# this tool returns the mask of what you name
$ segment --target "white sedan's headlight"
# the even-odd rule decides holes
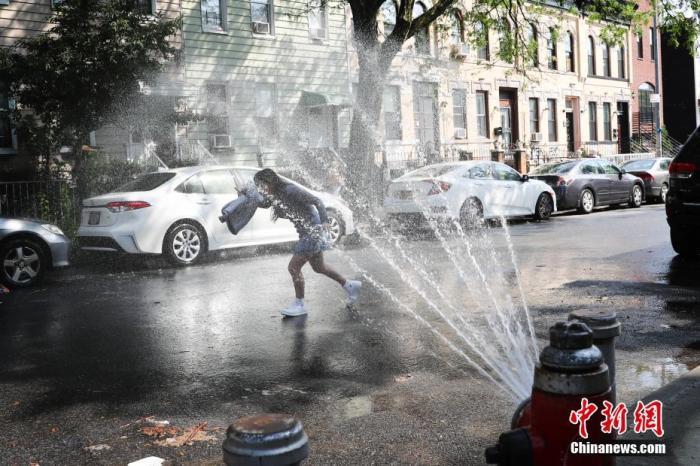
[[[64,235],[64,234],[61,229],[54,225],[50,224],[43,224],[42,227],[52,233],[56,235]]]

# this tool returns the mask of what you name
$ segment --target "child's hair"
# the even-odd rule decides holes
[[[266,168],[261,170],[254,175],[254,182],[257,184],[263,183],[269,186],[272,191],[276,191],[278,187],[282,184],[282,180],[280,178],[271,168]]]

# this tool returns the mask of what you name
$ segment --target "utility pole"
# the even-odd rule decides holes
[[[654,9],[653,22],[653,36],[655,79],[655,86],[656,92],[659,97],[658,101],[654,103],[654,107],[655,111],[654,114],[656,137],[656,147],[657,157],[663,157],[662,132],[660,122],[661,99],[660,101],[661,94],[659,74],[659,64],[660,60],[659,45],[659,41],[660,35],[658,34],[657,23],[657,12],[655,7]]]

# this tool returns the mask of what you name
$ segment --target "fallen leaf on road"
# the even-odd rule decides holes
[[[110,450],[111,448],[112,447],[106,444],[96,444],[98,445],[93,445],[83,448],[87,451],[92,452],[96,452],[106,450]]]
[[[177,435],[180,431],[175,427],[168,427],[160,425],[156,426],[146,426],[141,428],[140,432],[147,436],[160,438],[165,437],[169,435]]]
[[[120,429],[123,429],[132,425],[141,423],[143,422],[152,420],[155,417],[153,416],[149,416],[145,417],[142,417],[135,421],[133,421],[124,425],[120,426]]]
[[[412,378],[412,375],[410,374],[406,374],[404,375],[400,375],[396,377],[395,376],[395,381],[399,383],[406,382]]]
[[[51,433],[57,433],[59,430],[59,428],[57,427],[52,427],[50,430]]]
[[[205,421],[193,427],[184,430],[182,434],[167,438],[163,440],[158,440],[153,443],[159,446],[180,447],[186,445],[190,445],[195,442],[217,441],[218,439],[206,432],[207,426],[207,422]]]

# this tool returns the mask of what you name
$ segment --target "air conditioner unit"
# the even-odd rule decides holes
[[[231,148],[231,140],[230,135],[211,135],[211,146],[216,149],[223,148]]]
[[[542,133],[538,133],[533,133],[531,136],[531,142],[541,142],[542,140]]]
[[[470,49],[468,44],[461,44],[456,46],[455,45],[454,57],[459,59],[463,59],[468,57],[470,52]]]
[[[466,129],[464,128],[455,128],[454,134],[454,138],[457,139],[466,139]]]
[[[324,28],[316,28],[310,30],[310,34],[312,39],[320,40],[324,40],[326,37],[326,29]]]
[[[253,22],[252,24],[253,32],[257,34],[270,34],[270,24],[265,22]]]

